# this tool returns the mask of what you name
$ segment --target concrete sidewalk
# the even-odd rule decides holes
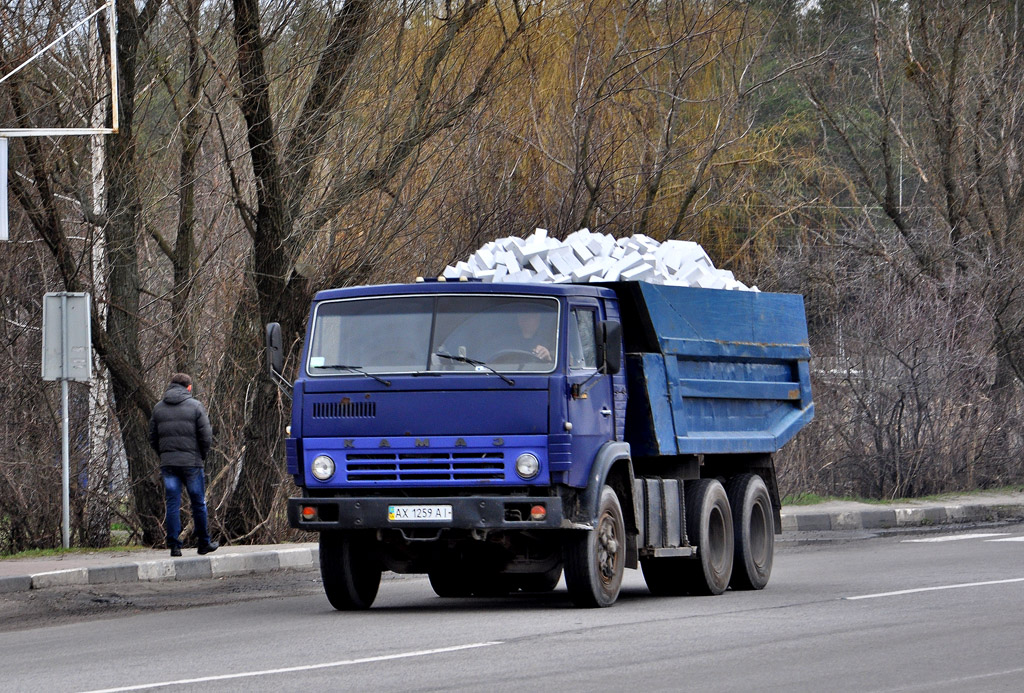
[[[90,553],[79,552],[43,558],[0,559],[0,594],[35,589],[116,583],[174,580],[212,579],[227,576],[291,569],[312,569],[318,567],[318,548],[316,543],[258,546],[223,546],[212,554],[198,556],[195,549],[184,549],[184,557],[171,559],[166,550],[138,549]],[[856,530],[877,530],[944,525],[973,524],[1024,519],[1024,491],[1001,494],[975,494],[932,501],[912,501],[882,504],[834,501],[813,505],[784,507],[782,513],[782,532],[810,532]]]

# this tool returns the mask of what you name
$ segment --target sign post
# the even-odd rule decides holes
[[[42,376],[44,381],[61,380],[62,424],[62,544],[66,550],[70,545],[69,420],[68,381],[90,382],[92,377],[90,297],[88,293],[56,292],[44,294],[43,307]]]

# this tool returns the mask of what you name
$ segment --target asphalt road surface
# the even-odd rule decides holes
[[[322,594],[315,571],[187,583],[95,586],[71,591],[43,590],[0,599],[0,689],[14,691],[164,690],[169,691],[668,691],[1021,691],[1024,685],[1024,523],[988,528],[780,546],[770,584],[763,592],[729,592],[717,597],[652,598],[638,571],[628,571],[620,602],[606,610],[572,609],[562,585],[551,595],[459,600],[437,598],[419,575],[385,580],[373,609],[363,613],[335,613]]]

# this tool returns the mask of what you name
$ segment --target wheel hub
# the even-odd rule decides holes
[[[607,583],[616,575],[616,566],[619,549],[619,542],[615,532],[615,525],[613,519],[606,514],[602,519],[598,532],[597,559],[601,574]]]

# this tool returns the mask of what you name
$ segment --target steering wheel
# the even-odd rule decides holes
[[[507,364],[522,363],[529,364],[546,363],[546,361],[530,351],[517,349],[506,349],[495,353],[488,359],[488,363],[501,364]]]

